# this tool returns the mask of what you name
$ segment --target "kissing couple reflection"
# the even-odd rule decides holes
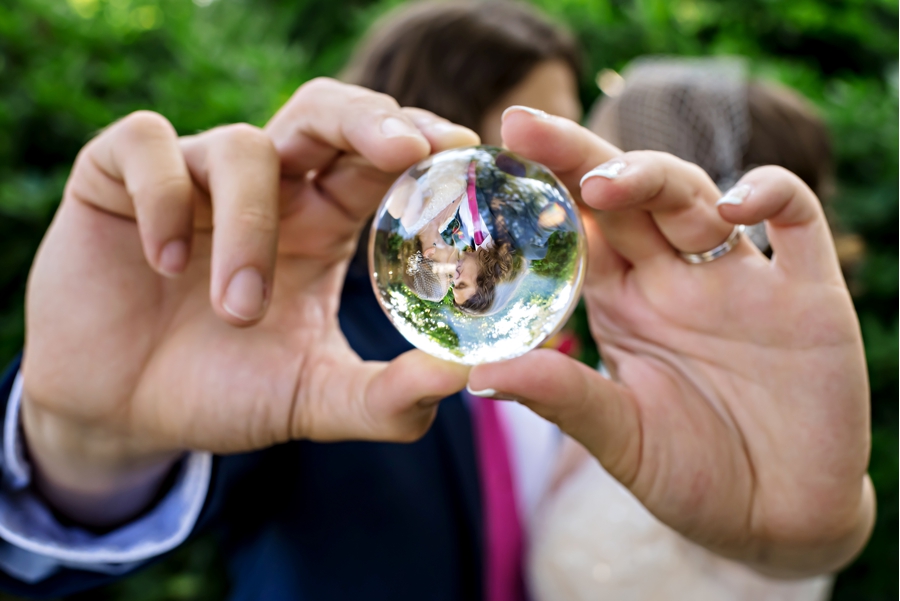
[[[449,301],[463,313],[471,315],[489,315],[502,309],[512,298],[527,272],[530,262],[545,258],[550,235],[570,219],[565,210],[551,195],[526,194],[514,181],[526,174],[524,165],[500,149],[495,158],[486,152],[485,160],[469,159],[447,160],[423,166],[404,175],[396,184],[387,207],[388,212],[400,222],[400,232],[404,239],[399,258],[404,269],[403,282],[418,298],[435,302]]]

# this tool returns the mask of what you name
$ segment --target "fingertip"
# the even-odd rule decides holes
[[[390,429],[387,439],[402,441],[416,440],[424,434],[432,422],[440,401],[462,389],[465,385],[469,370],[466,366],[436,358],[416,349],[405,353],[379,368],[367,386],[365,394],[370,411]]]
[[[511,150],[525,157],[542,163],[555,170],[559,168],[550,158],[555,158],[557,163],[561,157],[563,162],[568,161],[573,149],[565,147],[565,136],[561,135],[561,128],[566,120],[529,107],[513,106],[506,109],[502,117],[501,136],[505,145]]]
[[[381,141],[377,148],[370,152],[360,144],[360,149],[367,158],[378,168],[387,172],[391,172],[403,170],[414,163],[427,157],[431,151],[431,144],[411,120],[402,115],[389,115],[382,120],[379,126]]]
[[[429,142],[433,153],[441,152],[448,149],[481,144],[481,140],[478,134],[469,128],[451,122],[423,109],[406,107],[401,110],[410,119]]]
[[[157,261],[157,269],[164,276],[172,278],[179,276],[186,269],[190,256],[190,248],[188,242],[182,239],[174,239],[165,244],[159,254]]]
[[[236,271],[231,277],[221,297],[220,304],[225,320],[233,325],[240,326],[252,325],[261,320],[267,309],[270,296],[269,285],[263,273],[254,266],[246,266]]]
[[[523,105],[512,105],[504,110],[501,116],[501,122],[505,122],[507,118],[514,115],[543,119],[548,118],[550,115],[544,111]]]
[[[426,376],[426,380],[433,384],[436,390],[446,391],[445,396],[461,390],[468,380],[472,367],[456,362],[440,359],[418,349],[414,349],[403,354],[400,358],[407,364],[410,369],[415,369]]]
[[[546,374],[555,371],[557,363],[561,360],[565,361],[569,358],[557,351],[546,349],[537,349],[518,357],[504,361],[481,364],[473,367],[469,374],[467,385],[469,392],[477,396],[499,397],[505,399],[515,399],[530,398],[535,391],[539,391],[547,379]]]
[[[423,132],[430,142],[431,150],[435,153],[450,149],[477,145],[481,144],[481,140],[477,133],[465,127],[448,122],[438,122],[423,128]]]
[[[387,139],[407,137],[416,138],[421,138],[423,137],[420,131],[411,121],[400,116],[390,115],[382,120],[380,126],[381,134]]]

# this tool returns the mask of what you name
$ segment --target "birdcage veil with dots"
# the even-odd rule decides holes
[[[418,251],[407,259],[406,273],[409,278],[408,284],[412,291],[421,299],[436,302],[440,302],[447,293],[448,286],[442,282],[435,272],[435,265],[432,260],[425,257]]]
[[[636,59],[622,71],[623,85],[592,114],[590,120],[593,131],[603,131],[623,150],[655,150],[669,153],[701,166],[722,190],[731,187],[743,173],[742,160],[750,139],[751,124],[747,90],[748,81],[746,61],[738,57],[682,58],[653,56]],[[768,247],[763,226],[748,231],[756,246],[764,249]]]

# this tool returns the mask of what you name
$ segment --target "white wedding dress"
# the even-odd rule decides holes
[[[533,601],[646,601],[669,600],[712,601],[821,601],[829,597],[832,577],[826,576],[790,581],[767,578],[737,562],[727,560],[689,541],[660,522],[592,458],[582,463],[543,503],[533,516],[530,526],[530,550],[527,571]]]
[[[402,176],[394,185],[387,208],[392,217],[399,219],[408,235],[416,235],[450,205],[461,198],[466,192],[467,183],[466,174],[467,162],[457,161],[445,161],[432,166],[418,181],[408,175]],[[437,228],[441,232],[454,215],[450,214]]]

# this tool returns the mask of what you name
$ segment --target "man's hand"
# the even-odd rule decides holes
[[[513,109],[507,113],[502,132],[510,149],[553,169],[573,191],[592,168],[618,157],[607,177],[588,177],[581,187],[582,202],[597,210],[586,216],[590,256],[584,292],[592,329],[612,380],[553,351],[537,351],[510,361],[473,368],[469,386],[524,403],[578,440],[659,519],[698,543],[775,575],[802,575],[833,570],[848,562],[866,543],[874,518],[874,493],[866,473],[869,450],[869,390],[861,336],[851,299],[843,280],[823,211],[813,193],[796,177],[781,168],[766,167],[750,171],[739,183],[744,198],[715,206],[721,194],[701,169],[663,153],[639,152],[624,154],[572,122]],[[723,242],[736,224],[752,224],[766,219],[774,256],[770,262],[744,238],[732,252],[710,263],[690,265],[676,251],[703,252]]]
[[[227,453],[256,449],[293,439],[337,440],[346,438],[410,441],[424,434],[433,419],[438,400],[464,387],[468,369],[412,351],[387,364],[361,362],[340,333],[337,311],[345,271],[361,228],[399,172],[433,152],[479,142],[475,133],[420,110],[400,109],[390,97],[328,80],[316,80],[304,85],[263,130],[234,124],[180,140],[164,117],[146,112],[132,114],[105,130],[79,153],[58,212],[33,265],[27,295],[24,426],[40,489],[59,509],[84,522],[107,525],[131,516],[149,500],[174,459],[188,448]]]

